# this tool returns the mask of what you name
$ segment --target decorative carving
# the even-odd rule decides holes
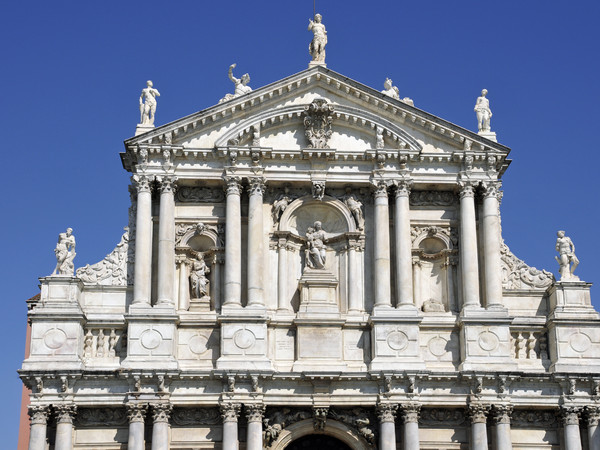
[[[153,88],[153,84],[151,80],[147,80],[147,87],[142,90],[139,100],[140,118],[140,125],[150,126],[154,126],[155,115],[157,104],[156,97],[161,96],[158,90]],[[143,101],[145,98],[145,102]]]
[[[476,113],[478,124],[478,128],[479,132],[491,132],[490,120],[491,122],[492,113],[489,106],[489,101],[486,97],[488,92],[486,89],[482,89],[481,96],[478,96],[474,110]]]
[[[318,199],[316,200],[322,201],[325,194],[325,181],[313,181],[312,186],[312,194],[313,198]]]
[[[88,284],[112,286],[127,286],[127,269],[129,241],[129,229],[126,227],[120,241],[112,252],[107,255],[103,260],[95,264],[79,268],[76,272],[76,276],[81,279],[84,283]]]
[[[412,402],[410,403],[400,404],[400,408],[402,419],[404,423],[418,423],[421,406],[419,403]]]
[[[30,420],[31,425],[35,425],[39,424],[46,425],[49,417],[50,411],[49,405],[28,405],[28,413]]]
[[[572,425],[579,425],[579,418],[581,413],[581,409],[577,407],[567,406],[562,406],[559,413],[563,426]]]
[[[442,235],[446,236],[451,243],[453,248],[457,248],[458,244],[458,233],[456,229],[448,226],[412,226],[411,229],[411,241],[414,243],[416,239],[425,234],[428,237],[433,237],[437,235]]]
[[[478,403],[471,403],[468,407],[468,414],[472,423],[487,423],[487,416],[492,406],[486,404]]]
[[[388,194],[388,183],[382,180],[375,181],[374,179],[371,184],[371,189],[372,187],[374,197],[376,198],[380,197],[383,198],[387,198]]]
[[[237,422],[238,418],[241,408],[241,403],[222,403],[220,406],[221,417],[223,422]]]
[[[346,410],[329,410],[329,416],[333,419],[341,422],[353,427],[370,445],[375,445],[376,441],[374,424],[371,415],[361,408],[353,408]]]
[[[152,405],[153,423],[163,422],[168,423],[173,406],[167,403],[158,403]]]
[[[263,436],[264,444],[267,448],[278,439],[279,435],[284,428],[296,422],[310,418],[312,416],[310,412],[306,411],[292,411],[291,409],[283,407],[285,408],[278,409],[274,412],[263,419],[263,423],[264,431]]]
[[[260,147],[260,125],[255,125],[251,127],[252,135],[252,146],[255,147]]]
[[[328,142],[332,134],[332,127],[334,109],[333,105],[327,103],[326,99],[318,98],[304,108],[304,118],[305,134],[309,141],[308,148],[321,149],[329,149]]]
[[[313,421],[314,419],[313,426],[315,431],[324,431],[326,423],[328,413],[329,409],[328,407],[313,407]]]
[[[223,98],[219,100],[219,104],[249,93],[252,91],[251,87],[247,85],[250,81],[250,77],[248,73],[246,73],[239,79],[233,76],[233,70],[236,66],[236,63],[234,63],[229,66],[228,75],[229,79],[234,83],[235,89],[233,94],[226,94]]]
[[[265,405],[261,404],[244,404],[244,408],[247,420],[247,422],[257,422],[261,423],[262,421],[265,410]]]
[[[241,178],[236,176],[225,176],[224,179],[226,183],[226,194],[227,196],[232,195],[238,195],[238,197],[241,193]]]
[[[173,193],[175,192],[176,184],[176,177],[172,176],[160,176],[162,177],[157,177],[157,181],[159,184],[160,192],[163,193]]]
[[[127,423],[128,416],[126,410],[123,408],[111,408],[107,407],[105,408],[79,408],[77,415],[77,420],[78,426],[99,427],[105,427],[120,426]]]
[[[309,227],[306,232],[307,245],[306,254],[306,264],[309,268],[316,269],[324,269],[326,261],[326,247],[325,243],[326,239],[326,232],[322,229],[322,225],[320,221],[316,221],[313,227]]]
[[[59,404],[54,406],[53,404],[57,423],[67,423],[72,424],[76,413],[77,413],[77,406],[74,404]]]
[[[126,404],[127,415],[129,422],[139,422],[143,423],[148,409],[147,404],[133,403]]]
[[[404,180],[399,180],[394,183],[396,188],[396,197],[409,197],[410,195],[411,189],[413,182],[412,180],[406,179],[402,179]]]
[[[356,195],[352,194],[352,190],[351,187],[346,187],[346,193],[341,199],[346,205],[350,211],[355,221],[358,230],[363,232],[364,228],[365,221],[362,209],[363,205],[357,197]]]
[[[203,425],[214,425],[219,424],[221,420],[221,416],[218,409],[214,408],[175,408],[171,416],[173,423],[180,426]]]
[[[327,32],[325,26],[322,22],[322,16],[319,14],[315,14],[314,21],[309,19],[309,23],[308,30],[313,32],[313,38],[309,46],[309,51],[313,62],[324,64],[325,62],[325,47],[327,43]]]
[[[587,426],[590,427],[598,426],[600,422],[600,406],[593,406],[589,405],[584,407],[584,416],[586,420]]]
[[[460,181],[459,184],[461,188],[460,193],[460,199],[466,198],[470,197],[473,198],[475,193],[475,186],[473,182],[467,181]],[[468,156],[465,160],[469,158]],[[466,169],[469,170],[471,169]]]
[[[289,186],[284,186],[284,192],[280,194],[277,198],[273,203],[272,208],[272,214],[273,222],[276,226],[279,222],[281,216],[287,207],[293,200],[292,196],[290,196],[289,191]]]
[[[513,410],[513,406],[509,404],[500,404],[498,405],[494,405],[491,411],[492,419],[494,424],[511,424],[511,415]]]
[[[544,410],[526,410],[518,409],[513,411],[511,418],[512,418],[512,427],[531,428],[552,428],[556,426],[556,415],[554,411]]]
[[[57,264],[51,276],[73,276],[74,270],[73,260],[76,255],[75,248],[76,244],[74,236],[72,234],[72,228],[67,228],[66,232],[59,234],[58,242],[54,251],[57,259]]]
[[[547,358],[546,338],[543,332],[536,332],[516,331],[511,333],[512,340],[514,348],[514,355],[515,359],[539,359],[546,360]],[[542,338],[545,344],[542,347]]]
[[[566,236],[564,230],[557,231],[557,239],[555,247],[560,256],[554,256],[559,265],[559,272],[561,276],[561,281],[579,281],[579,277],[574,275],[575,270],[579,264],[579,260],[575,254],[575,247],[570,238]]]
[[[210,290],[209,287],[209,281],[206,274],[210,272],[210,268],[206,264],[202,255],[198,254],[196,259],[192,262],[189,278],[191,293],[191,299],[205,299],[209,297]]]
[[[398,87],[394,86],[393,82],[390,78],[386,78],[384,82],[384,90],[380,91],[384,94],[393,98],[397,100],[399,100],[399,91]]]
[[[464,411],[460,409],[429,408],[428,408],[420,411],[419,421],[420,425],[429,427],[444,426],[457,426],[463,424],[466,418]]]
[[[394,422],[398,406],[397,404],[383,403],[379,403],[376,410],[377,412],[378,420],[383,423],[384,422]]]
[[[266,181],[264,177],[250,177],[248,181],[249,181],[248,192],[250,196],[255,195],[263,195],[265,191],[265,183]]]
[[[383,149],[385,145],[384,140],[383,131],[384,131],[382,127],[377,127],[376,130],[376,149]]]
[[[545,289],[553,283],[554,277],[550,272],[543,270],[539,270],[534,267],[530,267],[523,261],[516,257],[505,243],[502,243],[501,250],[502,276],[503,289]]]
[[[491,182],[482,182],[483,194],[484,198],[490,197],[494,197],[499,200],[501,199],[503,194],[501,190],[502,183],[499,181],[495,181]]]
[[[222,190],[206,187],[197,187],[181,186],[177,192],[177,200],[181,202],[213,203],[219,203],[225,201],[225,195]]]

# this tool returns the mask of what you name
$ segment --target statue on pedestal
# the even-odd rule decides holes
[[[559,264],[559,272],[561,276],[561,281],[576,281],[580,278],[576,276],[573,273],[578,265],[579,261],[575,254],[575,246],[569,237],[565,236],[565,232],[561,230],[557,232],[556,250],[560,255],[555,257],[555,258]]]
[[[315,221],[313,227],[309,227],[306,232],[307,244],[306,264],[309,268],[316,269],[324,269],[326,260],[326,245],[325,247],[326,234],[322,227],[321,221]]]
[[[191,272],[189,278],[190,279],[191,295],[192,299],[201,299],[209,296],[209,282],[206,275],[210,270],[206,264],[202,255],[199,255],[197,259],[192,263]]]
[[[488,91],[484,88],[481,93],[481,96],[477,98],[476,104],[474,108],[477,117],[478,123],[478,132],[491,132],[490,122],[492,115],[489,105],[489,101],[486,97]]]
[[[146,88],[142,90],[139,100],[141,117],[140,120],[140,124],[148,126],[154,126],[154,121],[155,113],[157,105],[156,97],[161,96],[158,90],[153,88],[153,84],[151,80],[148,80]],[[145,104],[143,101],[145,97]]]
[[[386,78],[385,82],[384,83],[384,90],[380,91],[384,94],[393,98],[397,100],[399,100],[399,91],[398,87],[394,86],[393,87],[393,82],[390,78]]]
[[[74,268],[73,260],[76,256],[75,249],[76,244],[74,236],[72,234],[72,228],[67,228],[66,232],[59,234],[58,242],[54,251],[57,259],[57,264],[51,276],[73,276]]]
[[[242,95],[250,93],[252,89],[248,84],[250,81],[250,77],[248,73],[246,73],[239,79],[233,76],[233,70],[236,66],[236,63],[230,65],[228,73],[229,79],[233,82],[235,87],[234,94],[226,94],[221,100],[220,98],[219,104],[224,102],[238,97]]]
[[[309,45],[309,52],[312,57],[312,62],[319,63],[325,63],[325,47],[327,43],[327,32],[325,26],[322,22],[322,16],[319,14],[315,14],[314,20],[309,20],[308,31],[312,30],[313,34],[314,34],[313,39]]]

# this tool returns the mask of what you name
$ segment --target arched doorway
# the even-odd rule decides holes
[[[286,450],[352,450],[349,446],[343,442],[331,436],[325,435],[318,435],[310,434],[312,435],[307,435],[293,441],[286,447]]]

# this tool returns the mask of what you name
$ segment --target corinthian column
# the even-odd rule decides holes
[[[224,306],[241,306],[241,222],[240,199],[241,188],[239,177],[224,177],[227,184],[226,193],[227,197],[226,204],[226,227],[225,250],[225,267]]]
[[[132,180],[137,191],[137,200],[135,234],[135,254],[134,277],[134,287],[133,304],[150,304],[151,282],[152,248],[152,214],[151,210],[152,206],[150,183],[150,179],[143,175],[133,175]]]
[[[561,416],[564,429],[564,446],[565,450],[581,450],[582,448],[579,425],[579,415],[580,411],[578,408],[570,407],[563,407],[561,410]]]
[[[262,427],[262,420],[265,409],[265,405],[259,404],[251,404],[249,405],[245,405],[245,410],[248,424],[247,427],[246,450],[263,450]]]
[[[585,409],[587,426],[588,436],[588,444],[589,450],[600,450],[600,431],[598,427],[600,419],[600,407],[594,406],[586,406]]]
[[[30,405],[28,408],[28,414],[30,418],[31,424],[28,450],[46,450],[47,421],[49,414],[49,405]]]
[[[225,403],[220,405],[223,422],[223,431],[222,450],[238,450],[238,417],[240,412],[241,406],[239,403]]]
[[[401,407],[404,431],[403,434],[403,450],[419,450],[420,446],[419,432],[418,421],[421,405],[417,403],[408,403],[401,405]]]
[[[498,199],[500,195],[500,182],[493,182],[491,183],[486,183],[483,204],[483,220],[484,256],[485,290],[487,308],[502,308],[502,279],[501,256],[501,238],[499,218],[499,204]]]
[[[126,405],[129,422],[128,450],[145,450],[144,437],[144,421],[147,410],[147,405],[144,404],[132,403]]]
[[[375,285],[375,307],[391,307],[390,270],[390,257],[389,218],[389,211],[387,185],[385,182],[381,181],[376,184],[374,194],[375,201],[374,208],[375,233],[374,242],[374,272],[373,276]]]
[[[377,405],[377,413],[380,424],[379,433],[379,450],[396,450],[395,422],[395,417],[398,406],[397,404],[382,404]]]
[[[412,245],[410,229],[410,214],[409,198],[412,181],[402,180],[397,184],[395,202],[395,213],[394,217],[395,237],[396,263],[396,293],[398,301],[397,307],[413,306],[413,289],[412,266]]]
[[[463,308],[480,307],[479,288],[478,257],[476,227],[475,205],[474,200],[474,185],[470,182],[463,182],[460,194],[460,254],[462,278],[463,296]]]
[[[498,450],[512,450],[510,419],[513,409],[512,405],[494,405],[492,412],[492,418],[495,425],[494,434],[495,432],[496,448]]]
[[[158,295],[157,304],[173,306],[174,302],[175,255],[175,221],[174,217],[175,209],[174,197],[175,183],[175,177],[166,176],[160,179],[160,199],[158,245]]]
[[[152,407],[153,418],[152,441],[151,450],[169,450],[169,420],[172,409],[172,405],[165,403],[163,404],[154,404]]]
[[[470,440],[471,444],[471,450],[488,450],[487,428],[486,424],[487,422],[487,416],[490,409],[489,405],[480,404],[470,404],[468,410],[471,421],[471,436]]]
[[[56,427],[55,450],[73,450],[72,440],[73,420],[77,407],[73,404],[60,404],[55,406],[55,410],[57,425]]]
[[[248,251],[247,264],[248,286],[248,306],[261,307],[265,307],[263,283],[263,273],[264,269],[263,264],[263,196],[265,188],[265,181],[263,177],[252,177],[249,179],[250,185],[248,189],[249,193],[248,228]]]

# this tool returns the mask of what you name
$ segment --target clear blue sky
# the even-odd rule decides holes
[[[101,260],[117,243],[127,220],[129,175],[122,169],[118,153],[123,150],[122,140],[132,136],[139,118],[138,95],[149,78],[161,92],[156,119],[158,126],[213,105],[233,87],[227,77],[228,64],[238,62],[238,75],[249,71],[255,89],[307,68],[310,33],[306,29],[313,10],[311,0],[243,2],[176,1],[32,2],[4,2],[1,11],[0,132],[3,158],[2,231],[5,240],[1,261],[3,317],[1,330],[4,347],[0,377],[3,393],[0,425],[4,448],[15,448],[21,385],[15,373],[23,358],[26,316],[25,300],[38,292],[37,277],[50,274],[55,264],[54,248],[58,233],[71,226],[77,239],[76,267]],[[504,177],[503,236],[515,254],[531,265],[557,272],[554,249],[556,229],[565,229],[575,243],[581,264],[577,272],[585,281],[600,281],[600,241],[598,237],[599,149],[596,133],[600,127],[599,34],[600,5],[595,1],[565,2],[490,1],[416,2],[316,0],[328,30],[327,67],[379,90],[386,76],[392,77],[402,96],[413,97],[416,107],[475,131],[474,102],[482,88],[487,88],[493,113],[492,126],[500,142],[512,148],[513,163]],[[600,305],[600,294],[592,290],[595,305]]]

